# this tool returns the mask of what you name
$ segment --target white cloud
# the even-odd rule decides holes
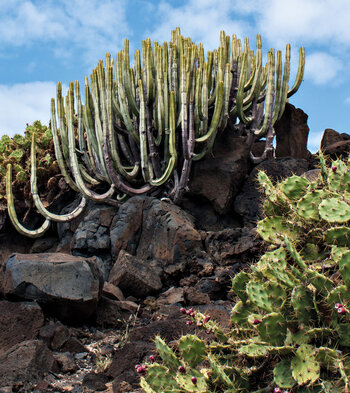
[[[163,41],[170,41],[170,32],[178,26],[181,28],[181,32],[185,37],[190,36],[192,40],[197,43],[202,42],[206,50],[211,50],[218,46],[219,40],[220,30],[224,30],[228,34],[235,34],[240,37],[248,35],[250,28],[246,21],[231,18],[229,14],[233,11],[233,6],[231,0],[224,0],[216,2],[205,0],[191,0],[181,7],[174,7],[166,1],[160,2],[157,12],[157,18],[159,22],[156,29],[150,33],[152,39]]]
[[[343,68],[342,61],[336,57],[324,52],[316,52],[311,54],[306,57],[305,74],[305,79],[309,79],[317,85],[323,85],[328,83],[336,79]]]
[[[50,99],[56,95],[56,83],[52,82],[34,82],[30,83],[25,83],[15,84],[11,86],[5,85],[0,85],[0,114],[1,124],[0,135],[7,134],[11,136],[17,133],[23,134],[27,123],[31,124],[34,120],[39,120],[44,124],[48,125],[50,117]],[[66,93],[67,87],[63,85],[63,92]]]
[[[350,12],[350,2],[347,0],[317,0],[268,0],[263,2],[256,2],[255,5],[257,26],[260,28],[262,33],[272,41],[284,41],[289,40],[301,42],[316,43],[323,45],[333,41],[334,42],[350,45],[350,32],[349,28]]]
[[[128,34],[128,27],[126,21],[126,0],[107,0],[103,1],[93,0],[49,0],[45,2],[36,2],[32,0],[14,0],[9,2],[11,7],[3,1],[0,2],[1,23],[0,28],[0,49],[5,52],[7,46],[18,47],[41,43],[50,43],[57,56],[64,52],[67,57],[74,54],[83,52],[82,59],[87,63],[105,54],[107,50],[114,50],[121,45],[123,38]]]
[[[223,29],[228,34],[236,34],[242,38],[246,36],[254,37],[257,32],[262,34],[263,46],[266,50],[272,46],[278,49],[284,49],[286,43],[291,43],[293,52],[297,55],[292,56],[292,70],[296,69],[298,58],[297,49],[301,46],[306,46],[306,53],[310,47],[316,52],[307,56],[306,63],[306,76],[316,84],[323,84],[335,79],[343,67],[338,57],[350,58],[350,2],[346,0],[285,0],[224,0],[215,2],[207,0],[191,0],[180,6],[175,6],[169,1],[164,1],[159,3],[156,13],[159,21],[158,26],[151,34],[152,38],[158,40],[169,40],[171,30],[177,26],[181,27],[182,34],[190,37],[196,42],[204,42],[206,50],[218,46],[219,31]]]

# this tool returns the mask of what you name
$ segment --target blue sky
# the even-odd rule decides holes
[[[286,43],[292,44],[292,79],[296,72],[299,46],[304,46],[306,51],[306,68],[304,80],[298,92],[289,100],[292,104],[303,109],[309,116],[309,150],[318,150],[320,139],[325,128],[332,128],[340,132],[350,133],[350,32],[350,0],[344,0],[176,0],[153,1],[149,0],[5,0],[0,1],[0,134],[23,133],[26,124],[38,119],[47,125],[50,115],[50,98],[55,96],[56,84],[60,80],[65,86],[76,79],[82,82],[108,50],[115,57],[116,52],[121,49],[125,38],[130,38],[130,51],[141,48],[141,40],[149,37],[160,42],[169,41],[171,30],[179,26],[184,36],[190,36],[196,43],[203,42],[206,51],[218,46],[219,30],[225,30],[226,34],[236,34],[241,38],[250,37],[251,46],[255,46],[255,35],[261,33],[264,53],[271,47],[284,50]]]

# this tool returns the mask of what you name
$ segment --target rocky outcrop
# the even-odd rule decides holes
[[[189,185],[190,193],[207,199],[212,205],[215,211],[220,214],[225,214],[230,210],[234,198],[238,193],[249,170],[249,148],[242,138],[231,138],[225,135],[225,138],[221,137],[217,138],[212,154],[210,154],[194,165],[193,170],[192,179]]]
[[[102,275],[96,264],[95,257],[89,258],[75,257],[67,254],[51,253],[45,253],[43,254],[14,254],[9,258],[4,267],[4,280],[3,289],[4,295],[8,298],[17,298],[38,301],[46,310],[49,309],[53,311],[55,315],[64,320],[85,319],[91,316],[95,312],[102,289],[103,283]]]
[[[340,156],[343,154],[348,154],[350,151],[350,135],[343,133],[339,133],[332,129],[325,129],[321,141],[320,146],[320,150],[321,148],[325,155]]]
[[[307,148],[307,143],[309,131],[309,128],[307,124],[308,115],[304,113],[301,109],[295,107],[287,102],[283,115],[274,125],[276,137],[276,147],[275,156],[279,158],[284,157],[291,157],[301,159],[307,159],[311,156]]]

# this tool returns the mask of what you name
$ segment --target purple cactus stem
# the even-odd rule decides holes
[[[154,363],[155,361],[155,356],[154,355],[150,355],[149,358],[150,362]]]
[[[252,323],[254,324],[252,325],[257,325],[261,323],[261,320],[257,319],[254,319]]]
[[[185,308],[182,307],[182,309],[181,307],[179,311],[184,314],[186,314],[187,313]]]
[[[186,372],[186,368],[184,366],[180,366],[179,365],[178,370],[181,374],[185,374]]]
[[[278,387],[277,386],[274,390],[274,393],[282,393],[282,389]]]
[[[332,166],[332,168],[331,168],[334,174],[337,170],[337,167],[336,166]]]
[[[334,309],[338,309],[343,306],[342,305],[341,303],[340,303],[336,303],[334,307],[336,308]]]
[[[206,323],[212,318],[208,315],[206,315],[203,321],[203,323]]]
[[[186,311],[187,316],[188,315],[191,315],[193,312],[194,314],[194,312],[193,308],[190,308],[190,309]]]
[[[193,324],[193,321],[191,320],[187,321],[186,320],[186,324],[189,326]]]
[[[337,311],[340,315],[342,315],[346,314],[346,309],[342,306],[340,306]]]
[[[197,378],[193,376],[192,378],[191,376],[191,381],[195,386],[197,383]]]

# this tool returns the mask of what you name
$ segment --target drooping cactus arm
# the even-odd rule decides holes
[[[46,209],[41,201],[40,197],[38,193],[37,183],[36,164],[35,141],[35,135],[33,132],[32,136],[31,149],[31,190],[33,198],[35,205],[40,213],[47,219],[51,220],[55,222],[67,222],[79,216],[83,211],[86,204],[86,200],[83,196],[79,205],[70,213],[62,215],[56,214],[50,212]]]
[[[7,167],[6,180],[6,193],[8,213],[11,221],[17,231],[21,234],[32,238],[36,238],[41,236],[49,229],[51,221],[47,217],[41,227],[35,230],[30,230],[24,227],[19,221],[15,210],[14,201],[12,190],[12,165],[8,163]]]

